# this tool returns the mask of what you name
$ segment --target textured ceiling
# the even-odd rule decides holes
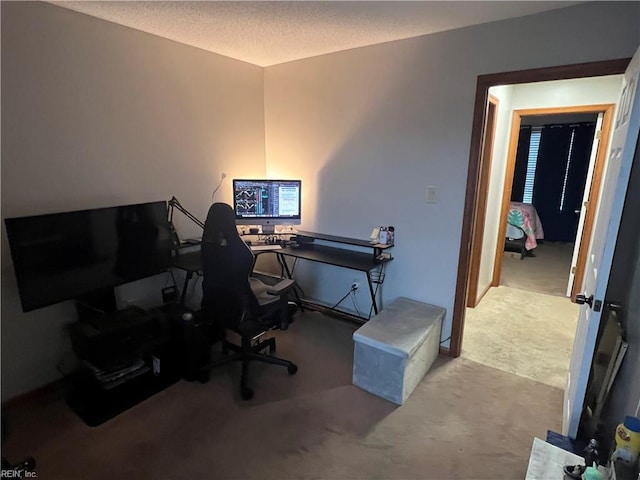
[[[546,1],[450,1],[442,2],[350,1],[297,1],[287,2],[265,1],[78,1],[50,1],[56,5],[260,66],[266,66],[343,50],[417,36],[477,24],[527,15],[568,6],[582,2]]]

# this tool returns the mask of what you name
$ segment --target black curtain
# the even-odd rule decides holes
[[[545,240],[571,242],[575,241],[579,216],[575,211],[580,208],[583,195],[595,128],[595,124],[591,122],[586,123],[558,125],[545,125],[542,130],[533,193],[533,203],[540,217],[545,233]],[[565,186],[565,175],[568,171],[567,182]],[[568,157],[571,145],[571,158]]]
[[[531,126],[521,126],[520,128],[517,149],[511,195],[511,201],[522,202],[523,198],[526,177],[528,160],[531,134],[532,129]]]

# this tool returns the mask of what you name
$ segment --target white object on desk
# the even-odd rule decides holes
[[[563,480],[564,476],[563,469],[564,465],[584,465],[586,461],[582,457],[555,446],[538,438],[534,439],[525,480]]]
[[[272,244],[274,245],[251,245],[250,248],[253,251],[264,251],[275,250],[279,250],[282,248],[281,245],[277,244]]]
[[[377,228],[374,228],[370,236],[371,243],[378,243],[379,239],[380,232],[380,228],[379,227],[375,227]]]

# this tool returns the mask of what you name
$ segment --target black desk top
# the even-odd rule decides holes
[[[352,269],[365,272],[372,271],[382,264],[388,262],[392,259],[384,259],[380,261],[374,261],[372,254],[363,252],[312,244],[306,244],[300,248],[284,247],[278,250],[267,250],[253,253],[264,253],[271,252],[291,257],[303,259]],[[189,272],[200,272],[202,268],[201,252],[199,250],[190,252],[182,253],[171,258],[170,266]]]
[[[195,251],[180,253],[172,257],[169,266],[177,268],[184,270],[188,272],[200,272],[202,269],[202,262],[200,249]]]
[[[274,252],[276,253],[288,256],[352,269],[365,272],[372,271],[382,264],[392,259],[385,259],[375,262],[371,253],[367,253],[344,249],[312,244],[306,244],[300,248],[285,247]]]

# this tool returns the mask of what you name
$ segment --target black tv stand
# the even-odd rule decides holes
[[[89,426],[97,426],[178,381],[181,375],[176,362],[169,321],[160,310],[146,310],[134,307],[83,319],[71,325],[70,332],[73,348],[79,359],[80,367],[72,376],[67,398],[68,404]]]

